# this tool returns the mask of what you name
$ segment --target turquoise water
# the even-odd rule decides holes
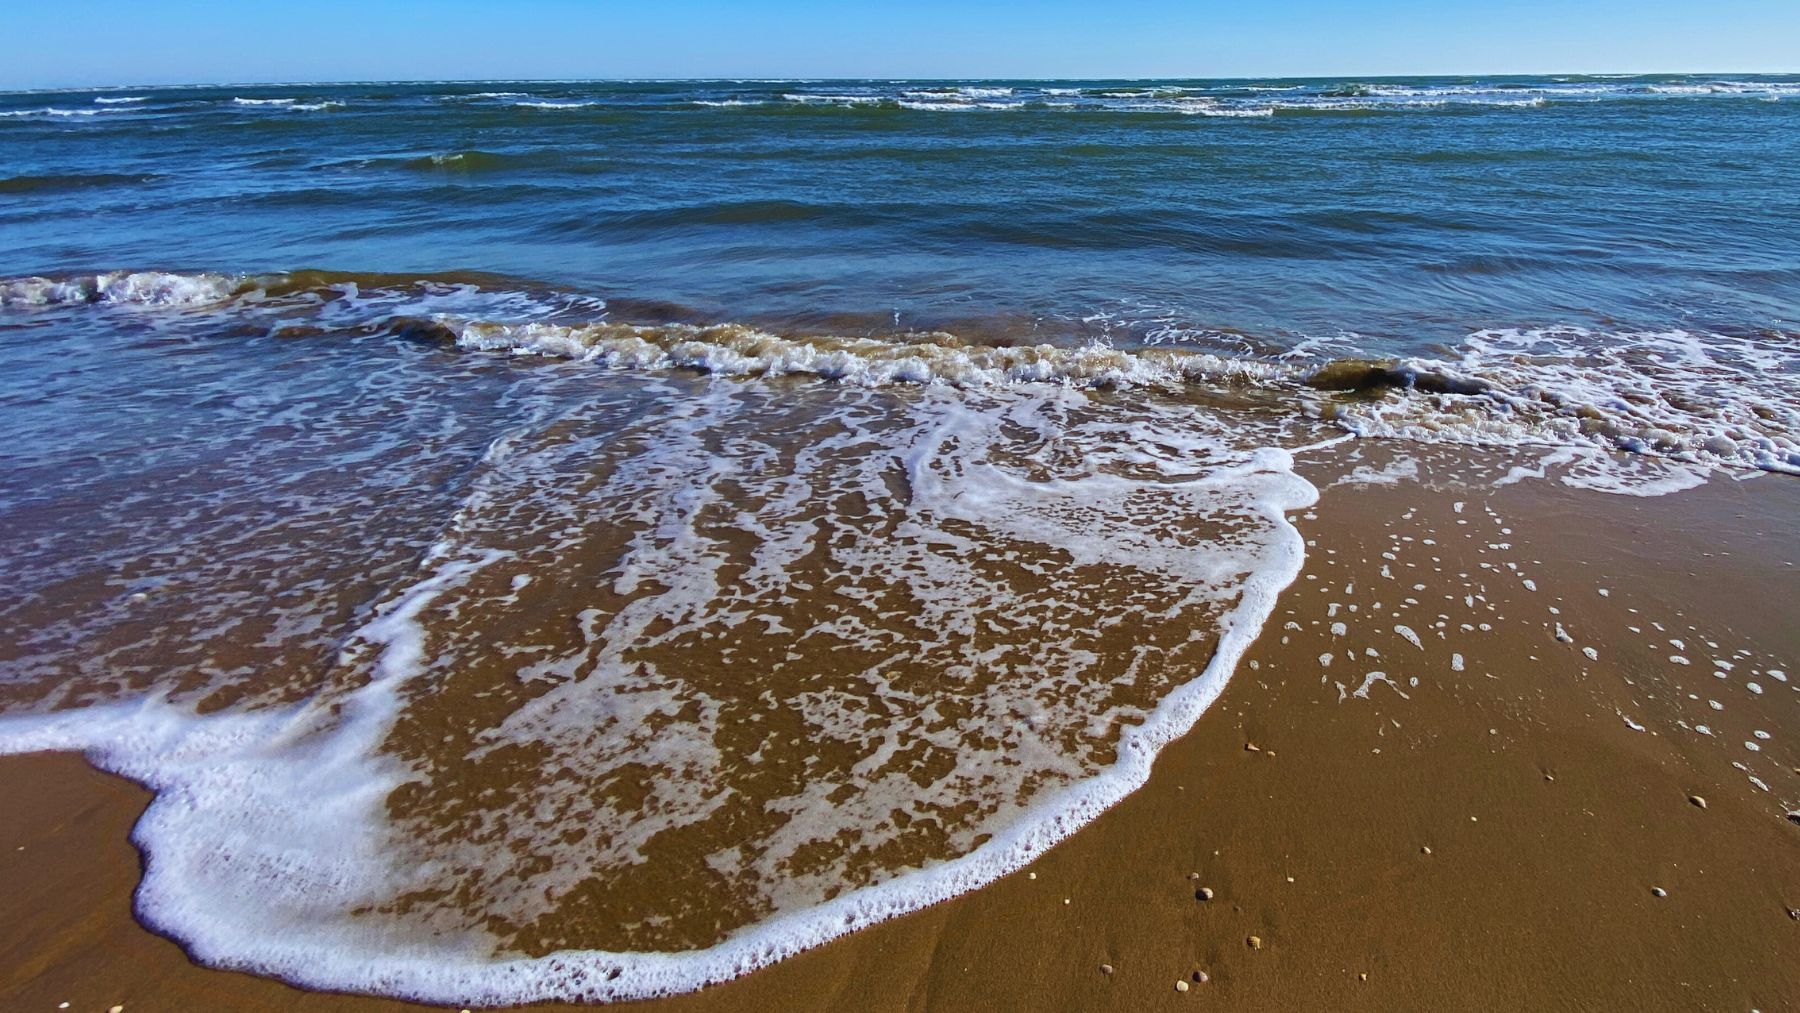
[[[720,82],[408,84],[157,89],[0,95],[0,275],[129,269],[418,273],[481,271],[647,304],[648,315],[840,331],[935,328],[1212,346],[1234,333],[1279,348],[1347,333],[1368,350],[1414,352],[1483,328],[1561,325],[1750,331],[1800,322],[1800,185],[1800,77],[1657,76],[1141,82]]]

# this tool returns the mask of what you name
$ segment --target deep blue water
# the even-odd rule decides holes
[[[658,315],[858,332],[928,327],[1140,342],[1215,343],[1221,330],[1279,349],[1319,335],[1377,352],[1421,350],[1483,328],[1564,325],[1743,332],[1794,329],[1800,313],[1800,77],[1664,77],[1135,82],[737,82],[390,84],[29,93],[0,95],[0,276],[139,269],[228,271],[489,272],[652,305]]]

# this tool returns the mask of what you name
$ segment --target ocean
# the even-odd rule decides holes
[[[1017,870],[1143,784],[1158,750],[1199,721],[1308,559],[1297,521],[1319,498],[1295,460],[1357,438],[1515,456],[1504,482],[1539,481],[1636,498],[1800,468],[1800,76],[1657,75],[1346,80],[493,82],[154,88],[0,94],[0,582],[0,752],[71,748],[158,791],[135,837],[148,856],[138,915],[202,960],[313,986],[463,1003],[668,995],[734,976]]]

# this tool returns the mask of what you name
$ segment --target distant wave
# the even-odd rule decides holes
[[[10,110],[0,111],[0,117],[15,118],[47,117],[54,118],[92,117],[100,114],[117,110],[103,108],[95,109],[70,109],[55,107],[47,107],[36,109]]]
[[[54,174],[50,175],[23,175],[0,178],[0,193],[9,194],[61,191],[100,187],[136,184],[150,180],[153,176],[126,174]]]

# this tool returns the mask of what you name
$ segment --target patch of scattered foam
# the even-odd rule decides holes
[[[1738,337],[1681,331],[1600,333],[1578,328],[1480,331],[1466,340],[1460,360],[1406,360],[1395,371],[1419,381],[1406,395],[1365,406],[1335,404],[1327,415],[1357,434],[1436,442],[1555,447],[1545,465],[1572,465],[1564,482],[1605,491],[1656,494],[1696,485],[1713,467],[1728,466],[1800,473],[1800,407],[1793,394],[1800,383],[1800,352],[1778,337]],[[1639,455],[1631,466],[1619,466],[1616,451]],[[1514,480],[1539,472],[1515,472]]]
[[[1418,463],[1414,459],[1401,457],[1390,461],[1379,468],[1373,468],[1367,465],[1360,465],[1356,468],[1331,484],[1331,488],[1342,485],[1396,485],[1408,480],[1416,480],[1419,475]]]
[[[209,963],[263,972],[311,987],[372,991],[446,1002],[510,1003],[555,998],[616,999],[682,991],[724,980],[861,927],[981,886],[1045,851],[1146,780],[1160,747],[1185,731],[1215,697],[1274,606],[1275,596],[1298,573],[1303,544],[1284,516],[1315,501],[1280,451],[1207,452],[1187,409],[1133,426],[1174,426],[1177,432],[1142,431],[1152,455],[1120,454],[1107,463],[1116,428],[1076,473],[1045,477],[992,453],[1020,429],[1045,437],[1078,432],[1084,397],[1052,388],[1008,393],[997,404],[929,392],[910,435],[892,442],[888,459],[903,465],[911,496],[893,506],[917,529],[908,568],[875,565],[891,547],[852,543],[843,551],[874,555],[846,570],[957,588],[975,578],[969,530],[989,530],[1003,542],[1037,543],[1084,566],[1119,565],[1183,590],[1165,603],[1170,615],[1202,603],[1225,608],[1218,641],[1199,673],[1169,673],[1177,680],[1133,721],[1103,726],[1117,731],[1110,762],[1066,768],[1075,775],[1047,797],[995,808],[991,836],[962,855],[823,899],[777,905],[775,914],[713,946],[675,953],[560,952],[538,959],[497,958],[480,932],[414,933],[352,915],[443,871],[430,862],[400,864],[384,813],[390,790],[418,774],[376,750],[402,711],[402,690],[434,669],[430,613],[445,612],[452,628],[466,587],[512,558],[483,541],[482,512],[516,517],[519,489],[492,487],[538,458],[502,441],[445,539],[427,554],[423,574],[353,636],[344,664],[367,655],[369,679],[333,701],[315,700],[292,709],[196,717],[156,702],[0,720],[0,750],[84,749],[159,791],[137,839],[150,857],[140,902],[148,919]],[[715,548],[690,525],[715,497],[703,481],[740,481],[757,470],[716,469],[694,489],[693,456],[710,454],[701,436],[727,421],[743,387],[682,404],[694,440],[680,426],[652,426],[660,439],[620,475],[652,504],[648,539],[622,564],[620,589],[645,604],[616,618],[642,634],[657,622],[704,630],[721,580]],[[766,549],[751,576],[783,585],[802,548],[764,516],[749,524]],[[813,832],[783,845],[793,849],[819,837],[818,819],[860,820],[870,814],[830,799],[799,798]],[[925,595],[943,615],[923,625],[960,638],[969,619],[963,594]],[[1194,516],[1233,521],[1229,539],[1182,539],[1163,529]],[[1009,720],[1021,750],[983,776],[1019,776],[1008,768],[1022,760],[1041,769],[1059,768]],[[1044,716],[1042,700],[1025,722],[1088,719],[1093,702],[1067,701],[1064,717]],[[843,707],[813,710],[822,728],[853,733]],[[531,739],[536,719],[559,708],[523,712],[506,734]],[[779,511],[805,510],[804,482],[771,501]],[[515,596],[536,585],[506,573],[502,586]],[[542,728],[553,742],[580,705]],[[585,444],[555,450],[550,460],[585,457]],[[856,493],[887,497],[880,482],[861,484]],[[1121,496],[1141,507],[1120,515]],[[953,729],[950,737],[969,748],[969,736]]]

